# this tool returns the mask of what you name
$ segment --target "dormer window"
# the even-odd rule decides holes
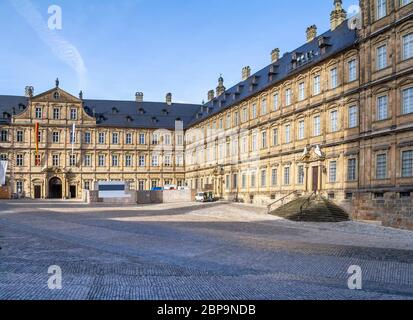
[[[127,118],[126,116],[127,122],[133,122],[134,120],[131,116],[127,116]]]
[[[142,108],[141,107],[138,111],[138,113],[142,115],[145,114],[145,110]]]
[[[115,107],[112,108],[112,113],[115,114],[119,113],[119,110]]]
[[[24,110],[25,109],[25,105],[23,104],[19,104],[18,108],[19,106],[19,110]]]
[[[10,119],[11,117],[11,115],[9,113],[5,112],[3,112],[3,119]]]
[[[170,113],[165,109],[162,110],[162,115],[167,115]]]

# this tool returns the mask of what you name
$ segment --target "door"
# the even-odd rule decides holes
[[[75,199],[77,195],[76,194],[76,186],[70,186],[70,197],[71,199]]]
[[[55,177],[56,178],[52,178],[49,183],[49,198],[52,199],[62,199],[62,182],[59,178]]]
[[[313,167],[312,170],[312,191],[314,192],[318,192],[319,178],[319,168],[317,167]]]
[[[41,199],[41,186],[37,185],[35,185],[34,188],[34,198],[37,199]]]

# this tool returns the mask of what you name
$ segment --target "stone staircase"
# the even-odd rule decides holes
[[[336,222],[349,221],[350,219],[348,214],[341,208],[330,201],[318,195],[314,195],[303,197],[299,197],[271,212],[270,214],[284,218],[292,221],[311,222]]]

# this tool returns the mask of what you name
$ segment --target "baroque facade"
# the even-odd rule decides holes
[[[331,30],[317,36],[317,27],[313,25],[306,30],[307,42],[299,48],[281,56],[279,48],[272,51],[270,65],[252,75],[250,67],[242,68],[242,82],[227,90],[221,76],[217,88],[208,92],[208,102],[202,105],[182,105],[173,103],[169,93],[164,104],[144,102],[140,92],[132,102],[89,100],[72,96],[59,88],[59,83],[48,92],[35,96],[29,87],[26,97],[0,96],[0,106],[3,112],[1,127],[0,156],[10,162],[8,179],[14,193],[23,192],[31,198],[64,197],[80,197],[83,189],[91,188],[96,180],[124,180],[130,182],[132,189],[147,189],[168,184],[187,185],[196,190],[212,190],[222,198],[262,204],[268,204],[295,191],[302,193],[320,192],[337,201],[349,201],[361,193],[376,199],[387,197],[410,198],[413,191],[413,42],[413,2],[409,0],[360,0],[361,14],[348,20],[340,0],[335,0],[331,18]],[[36,122],[40,129],[37,153],[34,136]],[[70,137],[74,130],[76,137]]]

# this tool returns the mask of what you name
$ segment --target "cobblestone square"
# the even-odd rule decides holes
[[[358,222],[344,222],[336,224],[295,223],[266,215],[264,209],[253,206],[225,203],[203,204],[164,204],[134,207],[89,206],[79,202],[63,201],[1,201],[0,207],[0,299],[88,299],[92,300],[139,299],[198,299],[266,299],[413,299],[413,232],[382,227],[377,225]],[[362,290],[348,290],[348,268],[354,264],[362,268]],[[48,289],[48,267],[58,265],[62,271],[62,290]]]

